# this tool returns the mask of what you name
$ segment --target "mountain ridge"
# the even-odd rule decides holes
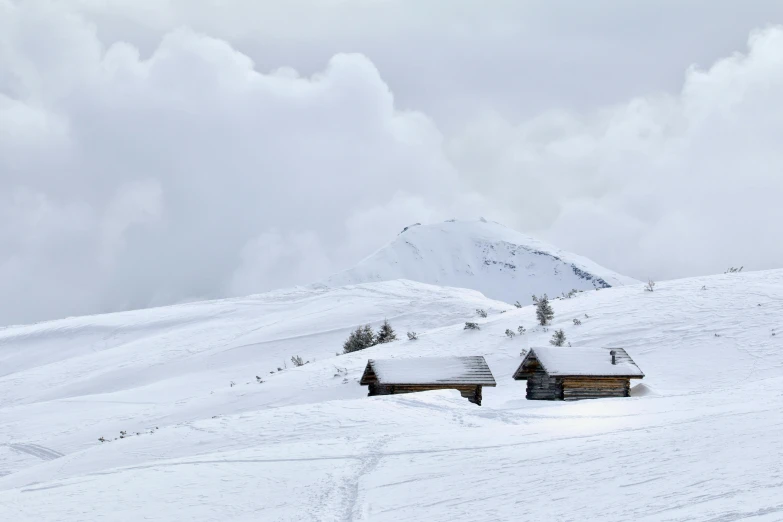
[[[327,278],[322,282],[330,287],[398,279],[406,279],[430,284],[468,288],[480,291],[488,297],[511,303],[544,293],[551,295],[567,294],[573,290],[592,290],[641,283],[634,279],[617,273],[579,255],[564,251],[554,246],[500,224],[482,219],[475,221],[460,221],[452,220],[428,225],[414,224],[404,228],[396,238],[352,267]]]

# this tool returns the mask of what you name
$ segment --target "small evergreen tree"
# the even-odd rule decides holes
[[[413,341],[418,339],[417,334],[415,331],[411,331],[406,333],[409,340]]]
[[[552,339],[550,341],[551,345],[560,347],[564,345],[566,341],[566,337],[564,332],[562,329],[558,329],[553,335]]]
[[[515,307],[518,308],[522,308],[522,307],[521,303],[517,300],[514,304]]]
[[[393,341],[397,339],[396,334],[388,321],[385,318],[374,339],[374,344],[380,344],[387,343]]]
[[[533,300],[536,306],[536,315],[540,325],[545,326],[551,321],[554,316],[554,312],[549,302],[547,294],[544,294],[540,299],[533,295]]]
[[[518,328],[518,331],[520,335],[525,333],[526,332],[526,328],[525,330],[524,326],[520,325]]]
[[[508,329],[506,329],[505,333],[508,337],[514,339],[512,338],[516,335],[515,334],[512,330]]]
[[[486,318],[488,314],[487,313],[484,309],[476,309],[476,312],[479,317]]]
[[[368,324],[362,327],[359,327],[349,335],[349,337],[344,344],[344,353],[350,353],[368,348],[375,344],[375,336],[370,325]]]
[[[476,330],[480,330],[480,328],[478,324],[474,322],[466,322],[464,328],[465,330],[469,329]]]
[[[360,338],[363,344],[363,348],[367,348],[371,347],[375,345],[375,336],[370,325],[368,324],[361,328],[361,334]]]

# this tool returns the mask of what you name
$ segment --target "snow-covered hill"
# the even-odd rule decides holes
[[[92,446],[97,437],[148,426],[185,422],[221,414],[323,400],[321,390],[282,385],[275,395],[255,395],[256,375],[270,381],[263,389],[274,388],[279,367],[290,373],[293,355],[308,361],[334,360],[350,330],[366,322],[376,326],[387,317],[404,337],[407,330],[422,331],[455,323],[474,313],[476,308],[498,311],[510,306],[490,300],[473,290],[445,288],[404,281],[331,288],[281,290],[250,297],[187,304],[128,312],[67,319],[0,330],[0,476],[40,462],[35,450],[25,451],[13,441],[50,447],[66,453]],[[334,370],[332,361],[325,367]]]
[[[487,300],[468,290],[441,289],[412,282],[373,283],[344,289],[294,290],[253,297],[9,328],[0,333],[0,471],[0,520],[320,520],[643,520],[780,520],[783,513],[783,454],[783,272],[779,270],[660,282],[651,293],[636,285],[593,291],[553,302],[555,321],[548,331],[535,325],[533,307],[519,309]],[[547,343],[554,328],[564,328],[572,346],[622,346],[647,374],[632,398],[556,403],[525,400],[525,385],[510,378],[527,347]],[[450,391],[370,398],[357,382],[368,358],[448,355],[485,355],[499,386],[484,390],[484,404],[479,408]],[[413,327],[421,333],[416,341],[401,340],[348,355],[332,355],[352,325],[388,316],[400,334]],[[293,353],[317,360],[301,367],[267,373]],[[509,339],[503,332],[525,325],[528,333]],[[465,320],[480,322],[481,331],[463,330]],[[477,307],[489,309],[489,318],[476,318]],[[113,441],[121,429],[131,436]]]
[[[574,289],[581,290],[612,287],[640,282],[602,267],[586,258],[560,250],[552,246],[496,223],[483,220],[476,221],[451,221],[428,225],[415,225],[408,227],[393,241],[352,268],[328,278],[326,283],[333,286],[399,279],[406,279],[432,284],[476,289],[491,298],[513,303],[518,300],[528,305],[531,296],[547,293],[551,296],[567,293]]]

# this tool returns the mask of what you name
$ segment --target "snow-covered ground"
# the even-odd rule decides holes
[[[398,281],[331,289],[327,288],[283,290],[246,298],[196,303],[107,315],[75,318],[0,330],[0,476],[41,461],[36,450],[25,451],[18,443],[57,448],[57,453],[67,453],[92,446],[98,437],[116,435],[122,430],[136,431],[146,426],[161,426],[229,413],[322,400],[320,388],[302,381],[292,388],[279,378],[285,374],[294,380],[320,377],[292,371],[292,355],[334,370],[332,364],[350,330],[363,323],[379,324],[386,317],[402,331],[421,331],[453,323],[481,308],[498,311],[510,306],[489,300],[474,291]],[[344,387],[336,389],[330,398],[359,397],[362,392]],[[258,384],[256,375],[268,382]]]
[[[389,280],[404,279],[439,285],[476,289],[488,297],[511,303],[518,301],[528,305],[531,296],[547,293],[552,297],[574,290],[590,290],[640,282],[600,266],[587,258],[559,250],[555,247],[494,222],[480,221],[456,221],[407,227],[393,241],[352,268],[327,278],[326,283],[335,286]]]
[[[589,291],[553,303],[556,318],[547,331],[535,325],[533,307],[518,309],[468,291],[399,281],[340,288],[296,289],[247,298],[53,322],[0,330],[0,475],[0,520],[286,520],[342,521],[347,520],[640,520],[783,521],[783,279],[783,270],[660,282],[651,293],[639,285]],[[546,344],[554,329],[563,327],[572,346],[623,346],[647,375],[630,398],[561,403],[525,400],[525,383],[510,378],[527,347]],[[484,355],[499,386],[485,389],[483,407],[474,406],[452,390],[370,398],[357,382],[368,358],[432,356]],[[386,317],[399,332],[401,340],[348,355],[334,356],[351,327]],[[291,354],[315,361],[301,367],[276,370]],[[527,333],[510,339],[503,333],[524,324]],[[466,320],[479,322],[480,331],[463,330]],[[408,342],[403,333],[414,328],[420,339]],[[475,308],[488,309],[489,318],[477,318]],[[115,441],[121,429],[131,436]]]

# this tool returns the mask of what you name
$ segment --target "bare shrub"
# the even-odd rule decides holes
[[[295,367],[300,367],[304,365],[309,363],[309,361],[305,361],[301,356],[296,355],[291,357],[291,360]]]

